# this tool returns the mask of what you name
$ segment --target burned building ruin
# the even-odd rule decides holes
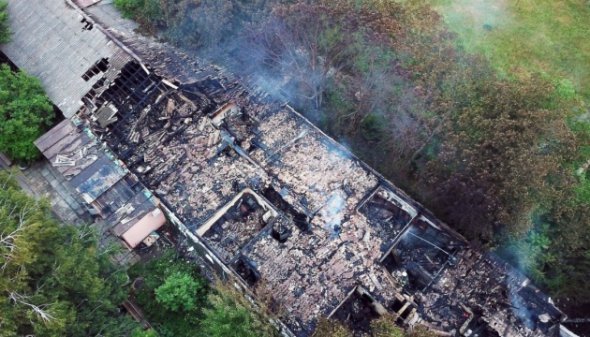
[[[267,304],[284,325],[284,334],[294,336],[311,336],[320,316],[339,320],[361,337],[368,333],[370,319],[389,313],[400,326],[410,329],[420,324],[441,336],[492,337],[498,336],[517,337],[558,336],[563,315],[548,298],[518,272],[492,255],[475,250],[458,234],[286,104],[273,101],[262,91],[239,81],[221,68],[192,62],[191,76],[171,76],[169,71],[143,61],[142,49],[127,48],[69,0],[56,2],[51,11],[38,0],[25,1],[11,0],[9,6],[19,21],[27,10],[46,17],[81,18],[93,28],[75,34],[54,30],[52,39],[85,39],[88,32],[97,32],[114,52],[85,59],[86,68],[77,70],[81,81],[91,84],[68,97],[68,109],[77,108],[74,118],[78,130],[83,130],[115,156],[125,171],[118,175],[131,177],[155,198],[168,219],[196,245],[213,267],[250,295]],[[5,48],[16,64],[27,69],[17,42]],[[56,75],[43,82],[48,86],[62,75]],[[54,102],[63,95],[49,93]],[[105,214],[118,213],[104,206]],[[17,38],[27,39],[24,30]],[[90,192],[97,186],[86,186]]]

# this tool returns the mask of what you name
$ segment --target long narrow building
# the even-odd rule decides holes
[[[387,313],[400,325],[410,329],[421,324],[440,336],[491,337],[559,337],[563,313],[524,276],[494,256],[471,248],[466,240],[286,104],[276,103],[261,91],[244,85],[218,67],[190,62],[190,75],[167,79],[170,73],[144,61],[141,47],[129,48],[69,0],[9,0],[9,12],[14,34],[11,42],[0,49],[19,67],[41,78],[51,100],[70,118],[36,142],[40,149],[75,184],[83,199],[102,216],[113,221],[113,232],[132,247],[142,244],[163,221],[160,211],[181,231],[213,269],[272,310],[286,336],[311,336],[320,317],[328,317],[342,322],[358,336],[368,335],[371,320]],[[72,156],[91,142],[97,151],[94,158]]]

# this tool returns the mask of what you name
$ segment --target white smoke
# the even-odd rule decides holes
[[[473,33],[476,38],[479,34],[484,34],[492,30],[500,29],[508,25],[512,22],[512,16],[507,0],[455,0],[448,6],[439,6],[438,8],[444,15],[446,21],[452,26],[461,27]]]
[[[341,230],[341,226],[344,219],[344,213],[343,211],[346,205],[346,193],[341,190],[337,190],[331,194],[326,204],[322,208],[319,212],[320,217],[324,220],[324,228],[329,232],[331,237],[337,237]]]

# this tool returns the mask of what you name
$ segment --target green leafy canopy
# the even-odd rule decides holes
[[[44,92],[39,81],[35,78],[28,75],[22,71],[14,72],[3,63],[0,67],[0,149],[15,160],[28,161],[35,159],[39,153],[33,142],[42,135],[46,127],[51,125],[54,115],[53,107]]]
[[[202,284],[188,273],[176,272],[168,277],[164,283],[155,290],[156,300],[169,310],[175,311],[182,310],[189,311],[196,307],[196,297],[198,290],[202,288]]]
[[[0,268],[0,337],[13,337],[29,335],[56,337],[67,336],[125,336],[138,325],[129,318],[120,314],[117,307],[127,296],[122,286],[127,280],[125,272],[115,268],[108,259],[108,255],[99,253],[96,232],[89,227],[60,226],[52,216],[50,207],[44,200],[38,201],[30,197],[20,190],[11,173],[0,172]]]

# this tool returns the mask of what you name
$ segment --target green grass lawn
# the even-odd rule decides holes
[[[579,103],[572,127],[575,132],[590,133],[590,114],[587,110],[590,105],[590,0],[428,0],[443,17],[448,27],[458,35],[458,42],[466,51],[485,55],[499,73],[510,78],[526,77],[533,73],[539,73],[558,86],[561,92],[571,93],[566,95],[578,98]],[[578,200],[585,202],[590,201],[590,179],[580,179],[580,184],[576,192]],[[590,146],[581,146],[580,151],[580,160],[572,165],[576,169],[589,158]],[[574,89],[577,95],[573,95]]]
[[[564,79],[570,81],[584,100],[590,103],[590,1],[586,0],[429,0],[443,16],[450,29],[458,34],[460,43],[467,51],[484,54],[501,73],[510,76],[526,76],[532,72],[543,73],[555,83],[566,83]]]

